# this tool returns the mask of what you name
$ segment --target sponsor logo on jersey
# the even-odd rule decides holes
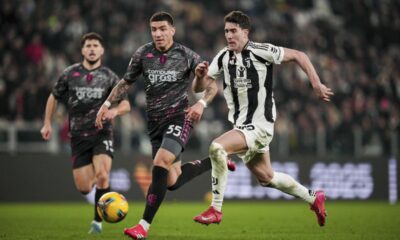
[[[247,79],[247,72],[245,67],[243,66],[238,66],[236,70],[236,76],[237,76],[234,80],[234,87],[237,88],[252,88],[251,80],[249,79]]]
[[[234,87],[237,88],[252,88],[251,80],[249,79],[245,79],[235,78],[234,81]]]
[[[178,72],[173,70],[168,71],[160,70],[151,70],[151,69],[147,71],[148,77],[148,78],[152,84],[156,84],[162,82],[176,82],[177,80],[177,78]]]
[[[102,88],[98,88],[82,87],[75,87],[75,89],[76,95],[79,100],[86,99],[101,99],[103,96],[103,92],[106,91]]]
[[[75,72],[71,75],[74,77],[79,77],[81,75],[80,72]]]
[[[146,56],[149,60],[150,59],[154,57],[153,53],[147,53]]]
[[[245,77],[246,69],[246,68],[242,66],[238,66],[240,67],[237,67],[237,74],[238,78],[243,78]]]
[[[250,124],[249,125],[245,125],[235,126],[237,128],[241,130],[245,129],[246,130],[251,131],[255,129],[254,125]]]
[[[246,68],[242,66],[238,66],[236,69],[236,77],[237,78],[233,79],[235,89],[236,88],[252,88],[251,80],[247,78],[247,73]]]

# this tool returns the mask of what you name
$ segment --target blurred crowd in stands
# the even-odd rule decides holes
[[[54,82],[66,66],[81,60],[79,39],[85,32],[94,31],[99,33],[105,38],[106,48],[105,64],[122,77],[125,71],[131,55],[139,46],[151,40],[147,19],[155,12],[161,10],[172,12],[175,18],[177,31],[175,39],[193,49],[208,61],[225,45],[223,30],[223,16],[232,10],[242,10],[252,18],[251,40],[302,50],[308,54],[323,82],[334,90],[335,95],[330,103],[324,104],[316,98],[306,77],[293,63],[274,67],[274,91],[278,113],[276,135],[285,136],[291,152],[316,152],[315,146],[322,135],[329,153],[353,154],[357,135],[368,154],[390,154],[393,137],[399,136],[400,100],[400,67],[400,40],[400,2],[395,0],[221,0],[190,1],[186,0],[116,0],[112,1],[96,0],[65,0],[61,1],[31,0],[1,0],[0,63],[0,118],[2,122],[35,123],[40,126],[46,101]],[[209,142],[211,138],[230,126],[226,119],[227,111],[223,97],[219,96],[207,110],[202,121],[197,127],[194,141]],[[130,90],[130,98],[133,109],[129,117],[121,121],[122,127],[135,132],[132,144],[139,144],[146,132],[146,123],[144,111],[145,99],[142,85],[139,80]]]

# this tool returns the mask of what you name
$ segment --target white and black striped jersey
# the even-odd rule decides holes
[[[247,125],[253,123],[274,122],[276,115],[275,103],[273,98],[272,85],[272,71],[273,64],[280,64],[283,59],[284,51],[282,47],[278,47],[267,43],[258,43],[249,41],[242,50],[242,52],[237,54],[225,47],[214,58],[209,68],[208,75],[215,80],[223,80],[224,94],[229,110],[228,120],[237,126]]]

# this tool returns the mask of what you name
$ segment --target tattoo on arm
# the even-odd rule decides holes
[[[120,101],[127,92],[128,88],[129,90],[130,85],[128,82],[123,79],[122,78],[112,90],[110,94],[107,99],[109,101],[112,103]]]
[[[211,103],[211,102],[214,98],[216,95],[218,91],[218,87],[215,81],[213,79],[207,87],[206,87],[203,99],[207,102],[207,104]]]

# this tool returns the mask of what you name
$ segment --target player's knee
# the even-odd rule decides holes
[[[104,171],[100,171],[96,173],[97,185],[100,187],[106,185],[107,182],[108,184],[109,176],[109,175],[107,171],[103,170]]]
[[[157,166],[162,167],[168,169],[170,169],[171,166],[173,161],[171,161],[168,157],[162,156],[158,157],[157,156],[154,160],[154,165]]]
[[[92,188],[93,187],[87,184],[83,185],[82,183],[81,185],[77,185],[76,187],[79,192],[83,195],[86,195],[91,192]]]
[[[227,154],[223,146],[220,144],[216,142],[212,142],[209,148],[209,154],[213,160],[218,160],[216,161],[223,159]]]
[[[85,191],[79,190],[79,191],[82,195],[86,195],[91,191]]]
[[[172,171],[173,176],[175,176],[175,180],[174,178],[175,182],[178,177],[179,179],[179,177],[182,173],[182,171],[181,166],[177,166],[173,165],[174,166],[170,168],[170,175]]]
[[[176,184],[173,185],[166,188],[170,191],[174,191],[178,189],[180,187]]]
[[[182,173],[181,167],[179,166],[172,165],[172,166],[169,171],[168,180],[168,185],[167,189],[170,191],[173,191],[179,188],[179,185],[178,180],[180,176]]]
[[[74,181],[76,188],[76,189],[84,195],[88,194],[92,189],[93,187],[94,182],[86,178],[83,178],[79,176],[75,176]]]

